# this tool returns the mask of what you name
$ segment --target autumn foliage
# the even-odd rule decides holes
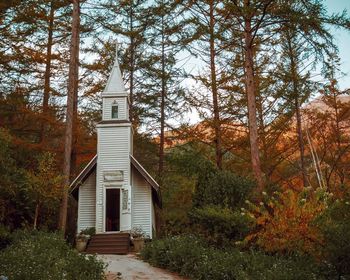
[[[302,192],[290,190],[280,193],[274,193],[272,197],[267,197],[258,205],[248,202],[249,210],[245,210],[242,214],[249,215],[255,219],[256,226],[255,230],[245,238],[245,242],[249,244],[253,244],[268,252],[277,253],[303,253],[310,254],[315,256],[319,254],[318,250],[323,241],[322,236],[314,222],[314,221],[327,207],[327,194],[322,190],[312,190],[311,188]]]

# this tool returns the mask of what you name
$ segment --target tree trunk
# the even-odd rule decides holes
[[[74,93],[73,94],[74,97],[73,102],[73,114],[72,135],[72,145],[70,169],[70,179],[72,179],[72,177],[76,175],[75,173],[76,169],[77,159],[77,153],[78,133],[78,84],[77,82],[73,89]]]
[[[55,10],[53,1],[51,1],[50,6],[49,20],[48,31],[48,37],[46,53],[46,61],[44,79],[44,84],[43,103],[42,105],[43,109],[42,114],[43,112],[43,118],[41,127],[40,144],[41,142],[42,146],[46,139],[46,123],[48,119],[49,111],[50,86],[51,68],[51,63],[52,59],[51,57],[52,53],[53,39],[53,34],[54,14]]]
[[[63,172],[64,178],[64,182],[62,188],[62,198],[59,215],[59,229],[64,232],[66,228],[67,215],[68,199],[68,189],[70,177],[70,169],[72,146],[72,140],[74,101],[74,94],[77,88],[78,82],[78,74],[79,52],[79,39],[80,17],[80,13],[79,0],[73,0],[72,29],[71,41],[70,46],[70,58],[68,78],[68,85],[67,104],[66,119],[65,140],[64,159]]]
[[[219,111],[218,99],[217,80],[216,71],[215,58],[216,54],[215,49],[215,40],[214,27],[215,23],[214,14],[214,0],[210,0],[210,22],[209,27],[210,31],[210,62],[211,82],[211,86],[213,102],[214,120],[215,142],[216,160],[216,164],[219,169],[222,169],[222,158],[223,154],[222,152],[221,125]]]
[[[244,32],[245,46],[245,83],[247,96],[248,110],[249,131],[251,154],[251,159],[253,172],[258,185],[258,191],[262,191],[264,186],[262,176],[260,159],[259,154],[258,131],[257,125],[256,106],[256,87],[254,81],[253,58],[253,40],[251,24],[251,18],[245,18],[245,28]],[[245,6],[249,6],[249,0],[245,0]]]
[[[308,185],[307,176],[305,165],[304,144],[303,140],[302,125],[301,113],[300,109],[299,94],[299,88],[297,68],[296,62],[294,58],[292,43],[292,39],[289,33],[287,31],[287,40],[289,57],[291,65],[292,86],[293,90],[294,103],[296,115],[296,131],[298,139],[299,150],[300,156],[300,167],[303,180],[303,186],[305,187]]]
[[[134,84],[134,67],[135,45],[133,31],[133,0],[131,1],[130,12],[130,30],[131,34],[130,41],[130,93],[129,97],[130,99],[129,114],[130,122],[134,125],[135,125],[134,120],[134,90],[133,92]]]
[[[294,100],[295,105],[296,115],[297,124],[296,127],[296,131],[298,136],[298,140],[300,156],[300,164],[304,187],[306,187],[308,184],[306,171],[305,164],[305,159],[304,150],[305,150],[304,146],[302,128],[302,123],[300,107],[299,100],[298,96],[295,96],[295,102]]]
[[[40,207],[39,203],[36,204],[35,213],[33,227],[34,230],[38,229],[37,228],[39,213]]]
[[[165,109],[166,89],[166,85],[165,64],[165,44],[164,23],[164,15],[162,15],[162,38],[161,63],[161,94],[160,115],[160,134],[159,155],[159,163],[158,174],[160,179],[162,179],[163,175],[164,167],[164,156],[165,134]]]
[[[335,87],[335,81],[336,80],[332,79],[332,87],[334,102],[335,115],[336,129],[337,149],[337,151],[338,155],[336,156],[334,165],[336,166],[339,171],[338,170],[339,183],[342,184],[344,183],[345,173],[340,170],[339,169],[338,165],[342,163],[342,158],[341,156],[344,151],[341,144],[342,134],[341,127],[340,123],[341,121],[339,113],[340,108],[338,108],[337,97],[337,90]]]
[[[266,174],[271,174],[270,163],[268,160],[268,145],[267,145],[265,129],[264,116],[263,97],[260,91],[260,86],[259,79],[257,79],[256,81],[255,79],[256,93],[257,95],[255,100],[256,100],[257,115],[258,121],[258,131],[259,139],[261,143],[262,147],[261,148],[261,156],[265,169]],[[256,69],[255,72],[255,77],[259,77],[260,73]]]

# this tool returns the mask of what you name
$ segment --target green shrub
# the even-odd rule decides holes
[[[195,184],[195,180],[192,178],[187,178],[182,175],[172,173],[167,175],[164,179],[164,186],[166,186],[162,193],[163,208],[161,212],[161,232],[158,233],[165,236],[172,235],[183,234],[189,229],[188,225],[189,221],[187,215],[188,211],[192,208],[192,195]],[[181,207],[178,205],[181,204]]]
[[[284,258],[276,256],[269,256],[259,252],[241,252],[236,249],[224,250],[220,250],[209,247],[202,241],[193,236],[185,236],[183,237],[176,237],[160,240],[156,240],[146,245],[141,254],[142,258],[153,265],[169,269],[182,275],[194,279],[223,280],[228,279],[232,280],[239,279],[257,279],[278,280],[283,279],[287,280],[312,279],[325,279],[317,272],[317,267],[312,260],[304,257],[294,257]]]
[[[10,230],[6,227],[2,225],[0,225],[0,250],[4,249],[5,248],[11,244],[12,240]]]
[[[190,276],[192,269],[193,271],[193,265],[197,265],[202,257],[204,246],[203,247],[204,242],[203,241],[192,236],[188,236],[184,237],[175,237],[157,240],[149,243],[144,248],[141,253],[142,258],[146,260],[150,263],[154,265],[159,267],[166,268],[172,271],[179,272],[180,274]]]
[[[33,202],[30,193],[25,171],[19,163],[16,154],[21,154],[22,150],[18,149],[13,143],[13,140],[8,131],[0,127],[0,207],[0,224],[6,225],[8,227],[12,230],[21,227],[26,226],[31,219],[33,207]]]
[[[316,221],[324,237],[324,244],[322,248],[323,253],[326,260],[336,272],[334,276],[338,279],[350,279],[350,203],[348,198],[335,201]],[[333,277],[329,274],[329,278]]]
[[[197,232],[204,237],[211,243],[215,244],[219,246],[225,246],[233,242],[238,240],[242,240],[250,231],[254,224],[253,220],[247,215],[242,215],[240,211],[234,211],[228,208],[223,208],[216,206],[204,206],[206,207],[193,209],[189,214],[190,219],[192,223],[196,225]]]
[[[0,268],[1,274],[6,276],[12,280],[60,280],[64,279],[69,280],[81,280],[85,279],[94,280],[99,280],[104,279],[104,264],[96,259],[94,256],[88,256],[80,255],[69,247],[61,235],[52,233],[36,232],[31,233],[25,232],[18,232],[14,234],[13,244],[0,252]]]
[[[229,171],[223,170],[218,170],[207,170],[198,176],[198,180],[193,199],[193,206],[199,208],[208,205],[212,205],[221,206],[222,208],[226,208],[234,209],[243,205],[245,200],[249,198],[251,192],[255,186],[254,182],[239,176]]]

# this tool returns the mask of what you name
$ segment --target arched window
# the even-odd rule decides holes
[[[111,118],[114,119],[118,119],[118,105],[116,101],[114,101],[111,108]]]

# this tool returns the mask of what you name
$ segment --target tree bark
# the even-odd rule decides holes
[[[210,62],[211,82],[211,86],[213,102],[214,121],[215,141],[216,160],[216,164],[219,169],[222,169],[222,157],[223,155],[222,150],[221,127],[218,100],[217,80],[215,60],[216,55],[215,48],[215,38],[214,29],[215,25],[214,10],[214,0],[210,0],[210,22],[209,26],[210,38]]]
[[[258,191],[262,191],[264,186],[263,181],[259,153],[258,130],[257,124],[256,95],[256,86],[254,81],[253,58],[253,38],[251,24],[251,18],[247,16],[244,20],[244,32],[245,54],[245,82],[247,98],[248,108],[249,134],[250,139],[251,157],[252,167],[255,178],[257,182],[258,187]],[[249,6],[249,0],[245,0],[245,7]]]
[[[255,80],[256,92],[257,95],[255,100],[256,100],[257,113],[258,123],[258,131],[259,139],[261,143],[262,147],[261,148],[261,157],[264,164],[266,174],[270,174],[271,170],[270,169],[270,163],[268,160],[268,148],[266,138],[264,116],[263,97],[260,91],[260,87],[259,80],[259,79]],[[259,77],[260,73],[256,70],[255,71],[255,77]]]
[[[134,126],[134,90],[133,92],[134,84],[134,67],[135,45],[133,31],[133,25],[134,21],[133,14],[133,0],[131,1],[130,12],[130,26],[129,26],[131,34],[130,39],[130,90],[129,100],[130,98],[129,115],[130,121]]]
[[[39,214],[40,204],[38,203],[36,204],[35,213],[33,227],[34,230],[38,229],[37,228]]]
[[[64,182],[62,186],[62,198],[59,215],[59,222],[58,226],[61,231],[65,232],[66,226],[67,217],[68,197],[68,188],[70,180],[70,169],[72,146],[73,115],[74,105],[74,94],[77,88],[78,82],[78,75],[79,53],[79,39],[80,17],[80,13],[79,0],[72,0],[73,4],[72,25],[72,31],[70,47],[70,58],[68,78],[68,85],[67,104],[66,119],[65,140],[64,159],[63,172],[64,178]]]
[[[336,144],[337,148],[334,157],[329,173],[326,177],[326,183],[328,190],[330,187],[330,181],[332,177],[333,172],[336,172],[339,178],[340,185],[341,184],[343,184],[344,180],[343,171],[342,173],[339,169],[337,173],[338,165],[341,162],[343,150],[341,146],[341,140],[342,134],[340,126],[340,122],[339,109],[337,101],[337,97],[338,95],[337,90],[335,86],[335,81],[333,75],[332,76],[330,82],[329,90],[332,95],[332,102],[334,110],[334,118],[335,128],[334,126],[335,131],[334,131],[336,139]],[[333,121],[333,118],[330,119]]]
[[[162,16],[162,23],[161,21],[162,27],[161,58],[161,94],[160,115],[160,134],[159,155],[159,161],[158,174],[160,179],[162,179],[163,175],[164,167],[164,157],[165,135],[165,109],[166,91],[165,58],[165,44],[164,23],[164,13]]]
[[[50,6],[49,20],[48,31],[48,37],[46,53],[46,61],[44,79],[44,85],[43,102],[42,106],[43,110],[42,112],[43,114],[43,118],[41,128],[41,130],[40,141],[42,145],[45,141],[46,135],[46,124],[48,119],[49,111],[50,86],[51,70],[52,54],[53,38],[53,34],[54,14],[55,10],[53,1],[51,1]]]
[[[297,122],[296,123],[296,131],[298,136],[298,140],[300,157],[300,164],[304,187],[308,186],[307,175],[305,165],[305,159],[304,150],[305,150],[304,146],[302,128],[302,123],[300,107],[299,100],[298,96],[295,96],[295,101],[294,99],[296,114],[296,118]]]
[[[78,132],[78,84],[77,82],[74,86],[73,91],[73,97],[74,95],[73,102],[73,114],[72,135],[72,145],[70,169],[70,179],[76,175],[75,173],[76,169],[77,162],[77,158]]]
[[[292,85],[294,101],[294,105],[296,114],[296,131],[298,139],[298,143],[300,156],[300,166],[303,182],[303,186],[305,187],[308,185],[307,176],[305,165],[304,144],[303,140],[301,112],[300,108],[299,95],[299,86],[298,79],[297,66],[296,62],[294,58],[292,43],[292,39],[289,33],[287,31],[287,38],[288,50],[291,67]]]

